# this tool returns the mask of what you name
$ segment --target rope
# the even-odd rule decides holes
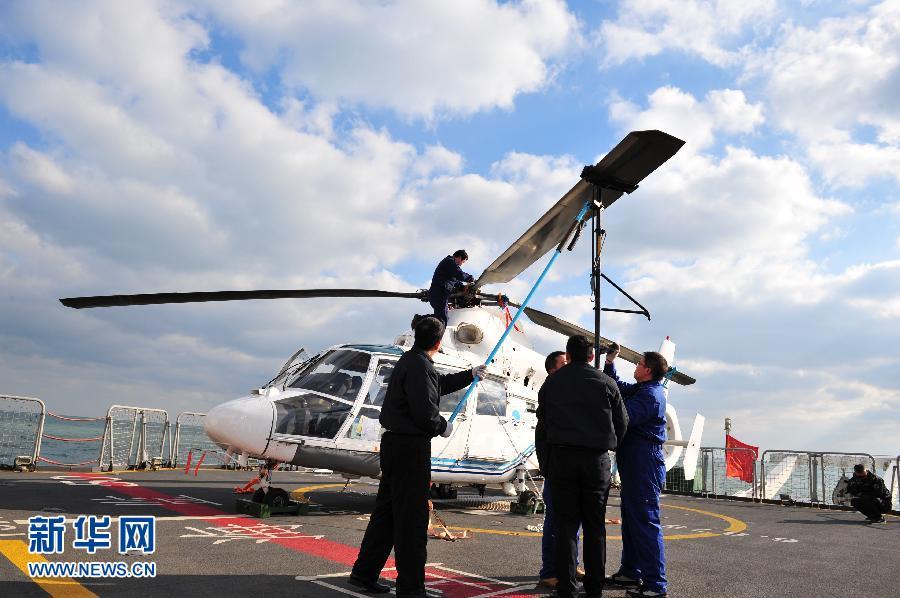
[[[51,435],[45,433],[41,435],[44,438],[67,442],[87,442],[100,441],[103,437],[101,436],[89,438],[64,438]]]
[[[37,459],[48,463],[61,466],[72,467],[76,467],[94,463],[96,463],[96,459],[94,459],[80,463],[71,464],[57,461],[41,456],[40,455]]]
[[[507,329],[514,318],[510,312],[508,304],[504,301],[502,293],[498,293],[498,303],[500,307],[505,313],[505,326]],[[514,331],[521,332],[517,325],[514,325]]]
[[[83,422],[100,421],[105,420],[105,417],[90,418],[86,418],[68,417],[55,414],[51,412],[47,411],[46,415],[62,420],[69,421],[76,421]]]

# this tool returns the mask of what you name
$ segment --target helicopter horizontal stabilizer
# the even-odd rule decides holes
[[[697,414],[695,418],[689,441],[685,450],[683,460],[684,476],[685,480],[693,480],[695,475],[705,420],[704,416]]]
[[[295,289],[289,290],[216,291],[212,292],[183,292],[99,296],[64,298],[59,300],[63,305],[75,309],[122,306],[226,301],[264,299],[303,298],[347,297],[374,298],[380,297],[391,298],[408,298],[425,300],[425,291],[411,292],[397,292],[367,289]]]

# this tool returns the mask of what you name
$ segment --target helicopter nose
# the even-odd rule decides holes
[[[274,415],[274,405],[272,401],[261,398],[247,397],[230,401],[212,408],[208,411],[204,420],[204,428],[207,435],[215,442],[233,447],[247,453],[262,455],[267,446],[272,428]]]

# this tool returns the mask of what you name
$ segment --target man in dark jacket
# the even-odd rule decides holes
[[[863,464],[856,464],[854,468],[854,475],[848,482],[847,493],[852,496],[851,505],[867,517],[867,522],[872,524],[885,523],[885,518],[881,515],[890,511],[892,501],[890,492],[882,479],[873,473],[868,471]]]
[[[558,582],[555,554],[556,551],[554,513],[552,498],[552,483],[549,478],[549,458],[545,427],[543,421],[539,420],[535,428],[535,451],[544,481],[542,493],[545,508],[542,538],[542,561],[539,573],[539,586],[554,588]],[[547,355],[545,362],[545,369],[549,377],[566,364],[566,356],[564,351],[555,351]]]
[[[371,593],[386,593],[391,588],[377,581],[392,548],[394,549],[397,570],[396,593],[398,598],[421,598],[425,596],[424,571],[426,556],[428,514],[428,494],[431,470],[431,439],[436,436],[450,437],[454,427],[439,414],[439,396],[460,390],[472,382],[474,375],[485,377],[486,367],[482,365],[466,371],[445,375],[437,374],[431,358],[439,349],[445,327],[438,319],[428,316],[416,322],[414,347],[399,358],[390,378],[380,417],[380,423],[385,429],[381,442],[380,458],[381,476],[374,511],[371,516],[349,581],[353,585]]]
[[[569,338],[566,348],[567,364],[547,379],[539,392],[538,420],[545,427],[549,453],[556,536],[557,595],[566,598],[576,595],[577,528],[582,524],[584,536],[584,589],[588,597],[599,597],[603,591],[606,541],[605,512],[610,482],[610,459],[607,451],[616,449],[627,431],[628,419],[620,394],[613,380],[592,366],[593,350],[590,340],[578,334]]]
[[[440,261],[434,272],[428,294],[429,302],[434,310],[434,316],[440,320],[446,325],[449,317],[448,302],[451,294],[462,289],[465,284],[474,282],[474,278],[461,270],[461,265],[469,259],[466,250],[458,250]]]
[[[636,384],[619,381],[613,361],[618,354],[618,348],[615,344],[607,355],[604,371],[615,380],[624,400],[629,419],[628,434],[616,453],[617,466],[622,483],[620,495],[621,505],[623,546],[621,564],[618,571],[606,580],[611,586],[628,587],[627,596],[659,597],[667,595],[666,565],[660,516],[659,497],[665,482],[665,463],[662,447],[666,439],[666,400],[662,381],[669,370],[666,359],[658,352],[645,352],[636,367],[634,375]]]

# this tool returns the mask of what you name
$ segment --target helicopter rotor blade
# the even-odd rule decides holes
[[[595,335],[588,330],[547,313],[526,306],[525,313],[533,323],[567,336],[582,335],[593,341]],[[643,355],[619,343],[619,356],[634,364],[639,363]],[[670,378],[675,382],[682,385],[689,385],[697,382],[694,378],[676,370]],[[601,352],[607,353],[613,341],[600,336]]]
[[[625,193],[632,193],[641,181],[669,159],[684,145],[684,141],[658,130],[632,131],[595,165],[585,167],[581,179],[549,210],[486,269],[474,283],[473,290],[488,284],[509,282],[560,243],[578,212],[594,191],[594,185],[600,188],[600,204],[606,209]]]
[[[205,292],[181,292],[99,296],[64,298],[59,301],[65,306],[76,309],[123,306],[227,301],[294,298],[405,298],[425,300],[425,292],[398,292],[368,289],[288,289],[284,290],[221,291]]]

